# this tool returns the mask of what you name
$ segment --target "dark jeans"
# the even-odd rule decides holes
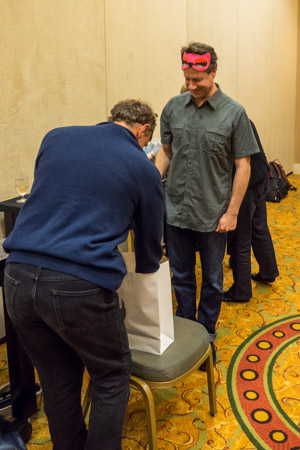
[[[122,431],[129,395],[129,384],[131,369],[131,358],[126,330],[124,324],[125,310],[116,293],[70,275],[24,264],[9,263],[6,267],[4,284],[6,302],[9,315],[38,373],[43,391],[45,409],[48,419],[51,436],[55,450],[118,450],[122,448]],[[88,433],[82,416],[81,403],[81,390],[84,366],[86,366],[92,381],[92,402]]]
[[[279,273],[273,244],[267,221],[267,214],[265,196],[266,196],[267,180],[263,180],[249,187],[248,188],[239,211],[236,230],[232,231],[228,233],[228,252],[231,256],[231,265],[233,272],[234,285],[229,289],[231,296],[236,299],[247,300],[252,297],[251,276],[251,245],[255,257],[258,263],[260,273],[262,278],[271,279],[277,277]]]
[[[192,230],[166,225],[168,253],[170,261],[170,267],[173,273],[172,280],[178,305],[176,315],[193,320],[197,320],[205,327],[210,335],[210,340],[214,341],[216,334],[215,326],[220,312],[223,293],[223,261],[226,245],[226,234],[214,232],[197,232]],[[199,305],[198,306],[198,315],[196,319],[196,290],[197,292],[195,269],[197,251],[199,251],[202,269],[202,281]]]

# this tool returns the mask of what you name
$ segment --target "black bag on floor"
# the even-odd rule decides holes
[[[289,190],[296,190],[295,186],[292,186],[288,179],[282,166],[278,160],[269,162],[269,167],[270,171],[269,174],[268,187],[266,197],[266,201],[273,202],[280,202],[283,198],[287,196]]]

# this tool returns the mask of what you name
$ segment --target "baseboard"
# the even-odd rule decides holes
[[[293,174],[300,174],[300,164],[294,164],[293,169]]]

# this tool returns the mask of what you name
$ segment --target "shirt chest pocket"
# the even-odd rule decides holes
[[[172,130],[172,147],[173,157],[175,153],[177,153],[181,146],[182,145],[183,133],[184,128],[179,126],[173,126],[171,132]]]
[[[223,153],[224,154],[228,152],[230,141],[229,133],[224,130],[216,128],[206,128],[205,130],[201,130],[202,137],[201,140],[201,145],[204,151],[209,154]]]

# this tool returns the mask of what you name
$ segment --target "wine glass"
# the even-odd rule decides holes
[[[24,196],[29,190],[29,179],[25,177],[21,178],[17,178],[15,181],[15,186],[16,190],[21,196],[22,197],[18,200],[15,201],[18,203],[23,203],[27,200],[26,199]]]

